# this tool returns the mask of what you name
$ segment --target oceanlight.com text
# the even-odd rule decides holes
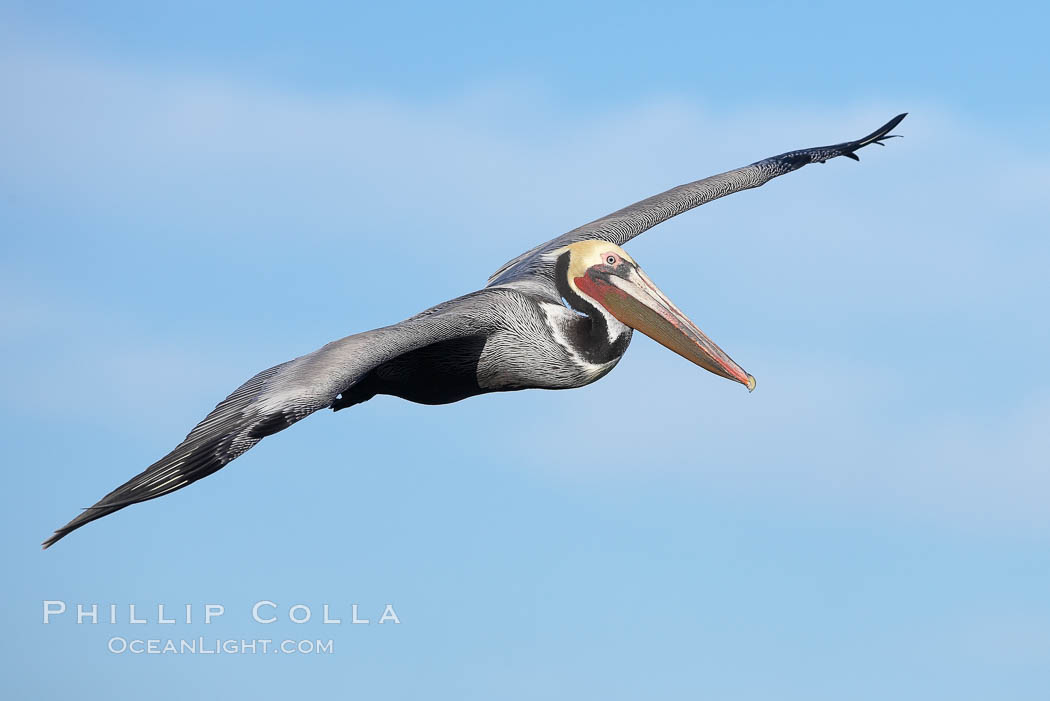
[[[108,640],[107,648],[110,653],[117,655],[160,655],[164,654],[183,655],[228,655],[261,654],[309,655],[334,654],[334,641],[330,639],[325,640],[293,639],[278,640],[268,639],[219,639],[202,637],[189,639],[144,639],[115,636]]]

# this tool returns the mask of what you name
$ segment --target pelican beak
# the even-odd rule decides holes
[[[588,270],[586,276],[574,279],[577,285],[605,307],[619,321],[649,337],[697,365],[719,376],[739,382],[753,392],[756,380],[742,368],[711,340],[666,297],[637,265],[625,262],[615,270]]]

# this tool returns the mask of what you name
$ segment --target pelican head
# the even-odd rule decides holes
[[[567,301],[581,312],[604,311],[626,326],[641,332],[690,361],[715,374],[743,384],[751,391],[756,381],[712,341],[663,294],[627,253],[617,245],[599,240],[585,240],[570,245],[556,252],[558,259],[557,271],[559,288],[563,289]]]

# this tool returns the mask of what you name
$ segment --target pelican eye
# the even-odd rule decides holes
[[[611,254],[609,255],[608,255],[606,259],[606,263],[610,265],[615,265],[617,261],[617,257]]]

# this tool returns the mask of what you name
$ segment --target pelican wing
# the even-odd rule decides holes
[[[405,353],[446,340],[491,332],[494,321],[484,313],[487,298],[498,291],[483,290],[442,304],[398,324],[350,336],[328,344],[316,351],[260,372],[243,384],[219,404],[168,454],[82,512],[44,542],[45,549],[81,526],[130,505],[166,495],[217,471],[252,447],[263,438],[278,432],[318,410],[332,406],[340,394],[350,389],[374,368]]]
[[[822,163],[834,157],[843,156],[859,161],[856,151],[875,142],[882,145],[884,140],[891,137],[890,132],[906,117],[905,113],[897,116],[875,131],[860,139],[835,145],[797,150],[761,160],[750,165],[679,186],[643,200],[577,228],[532,249],[507,263],[489,278],[488,285],[495,286],[537,276],[549,277],[553,271],[553,261],[544,254],[581,240],[600,239],[620,245],[670,218],[711,201],[736,192],[761,186],[772,179],[791,172],[811,163]]]

